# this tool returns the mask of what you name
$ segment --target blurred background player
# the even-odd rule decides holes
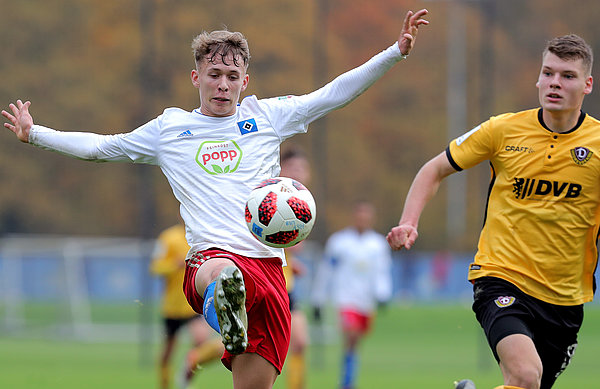
[[[549,389],[569,364],[577,346],[577,338],[584,316],[583,304],[593,299],[598,255],[597,243],[600,225],[600,122],[582,111],[583,99],[592,92],[593,80],[591,73],[593,61],[592,48],[578,35],[567,35],[551,39],[543,50],[541,67],[536,85],[540,107],[493,117],[451,142],[446,150],[426,163],[417,173],[409,190],[398,226],[392,228],[387,238],[392,249],[411,248],[417,239],[419,218],[426,204],[434,195],[445,177],[488,160],[492,174],[485,214],[485,222],[480,235],[477,252],[469,268],[468,278],[473,284],[473,310],[484,332],[504,378],[503,388]]]
[[[306,387],[306,361],[305,352],[308,341],[308,326],[306,316],[298,306],[295,294],[295,277],[304,275],[306,271],[305,267],[297,257],[302,251],[303,242],[300,243],[285,250],[287,265],[284,269],[284,273],[290,302],[291,318],[291,333],[289,353],[286,362],[286,370],[288,389],[302,389]],[[290,146],[282,152],[280,163],[281,167],[280,176],[293,178],[306,186],[310,180],[310,168],[308,158],[302,149],[296,146]]]
[[[204,360],[193,360],[194,369],[200,362],[204,363],[220,358],[223,352],[223,346],[219,338],[210,338],[213,332],[202,316],[193,311],[187,301],[183,292],[183,280],[185,269],[185,260],[189,247],[185,237],[185,229],[182,223],[168,228],[161,233],[157,239],[150,268],[151,273],[163,278],[163,292],[161,306],[161,313],[164,325],[164,340],[160,357],[160,363],[159,376],[161,389],[166,389],[170,388],[172,374],[171,369],[171,363],[179,331],[184,326],[188,327],[192,343],[198,350],[195,354],[202,354]],[[193,369],[189,369],[191,374],[186,374],[184,380],[181,384],[185,386],[193,374]]]
[[[342,372],[340,385],[342,389],[355,389],[358,369],[358,348],[361,340],[368,334],[378,306],[386,304],[392,296],[391,251],[383,235],[373,230],[375,219],[375,207],[368,201],[359,201],[354,206],[352,214],[352,225],[333,234],[326,243],[323,260],[320,265],[316,278],[312,299],[313,304],[320,312],[329,295],[338,312],[343,338],[344,353],[342,363]]]

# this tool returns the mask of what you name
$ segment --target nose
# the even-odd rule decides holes
[[[560,74],[554,74],[550,81],[550,87],[555,88],[561,88],[560,79]]]
[[[224,76],[219,79],[218,88],[219,90],[225,92],[229,90],[226,78]]]

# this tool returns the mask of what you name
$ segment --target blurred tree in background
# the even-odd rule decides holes
[[[35,122],[59,129],[112,133],[127,132],[160,114],[165,107],[176,106],[192,111],[198,104],[198,92],[190,84],[189,73],[194,65],[190,47],[191,39],[203,30],[227,28],[245,33],[251,49],[249,94],[265,97],[310,92],[335,76],[358,65],[395,42],[406,9],[429,8],[431,25],[423,28],[410,58],[394,68],[355,102],[313,125],[314,132],[288,140],[304,147],[310,155],[315,178],[311,187],[320,205],[318,222],[326,226],[310,238],[324,240],[326,235],[348,223],[347,211],[358,198],[370,198],[379,206],[379,230],[384,232],[397,223],[410,182],[422,164],[445,148],[450,138],[447,132],[448,73],[448,11],[455,1],[369,0],[256,0],[252,2],[188,0],[129,0],[111,3],[88,0],[7,1],[0,16],[0,41],[3,49],[0,58],[0,98],[3,108],[18,98],[31,100]],[[155,233],[174,222],[179,208],[158,168],[147,173],[132,164],[97,164],[75,160],[20,144],[7,129],[0,134],[0,232],[120,235],[136,236],[142,229],[145,193],[152,193],[153,225],[144,227]],[[600,25],[596,20],[600,3],[589,0],[481,0],[462,2],[466,27],[467,106],[468,130],[493,114],[537,107],[536,85],[543,45],[549,38],[568,33],[580,34],[600,53]],[[478,237],[489,179],[489,167],[483,166],[465,172],[466,231],[457,241],[447,241],[445,185],[422,217],[418,248],[472,250]],[[596,92],[587,98],[583,109],[600,118],[600,95]],[[150,6],[152,13],[146,29],[142,28],[142,5]],[[325,58],[315,55],[320,49]]]

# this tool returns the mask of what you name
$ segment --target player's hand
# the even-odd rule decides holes
[[[30,100],[24,103],[20,100],[17,100],[16,105],[12,103],[9,106],[12,114],[2,109],[2,115],[11,123],[4,123],[4,126],[16,134],[19,140],[28,144],[30,130],[33,125],[33,119],[29,112]]]
[[[406,224],[401,224],[391,229],[386,238],[390,246],[394,250],[399,250],[403,248],[409,249],[412,247],[418,236],[418,233],[416,227]]]
[[[412,49],[414,45],[416,38],[419,26],[422,25],[428,25],[430,22],[422,18],[429,13],[426,9],[422,9],[413,14],[413,11],[408,11],[405,17],[403,24],[402,30],[399,37],[398,41],[398,45],[400,50],[403,55],[408,55]]]

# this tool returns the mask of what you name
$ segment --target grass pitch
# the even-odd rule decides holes
[[[390,306],[378,315],[371,334],[362,345],[360,351],[358,388],[365,389],[384,387],[388,388],[451,389],[453,380],[471,377],[479,389],[489,389],[501,384],[501,376],[468,304],[448,306],[416,305]],[[157,331],[153,344],[142,346],[135,342],[106,343],[63,341],[47,336],[32,338],[0,336],[0,388],[107,389],[158,388],[156,362],[159,347]],[[600,348],[600,305],[593,304],[586,307],[586,315],[579,339],[579,346],[570,366],[557,381],[555,388],[598,388],[600,376],[597,366],[597,353]],[[308,351],[308,367],[307,388],[337,388],[341,357],[339,340],[335,332],[335,315],[329,311],[326,317],[329,330],[327,341],[320,344],[315,338]],[[203,367],[191,388],[231,388],[231,374],[218,362]],[[186,347],[186,339],[180,341],[173,371],[177,371]],[[275,384],[276,389],[287,389],[285,371]]]

